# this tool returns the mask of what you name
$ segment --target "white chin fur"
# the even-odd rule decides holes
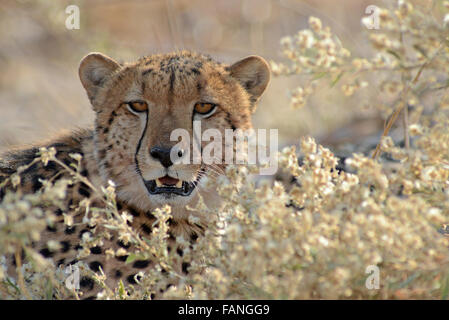
[[[193,190],[191,194],[187,196],[182,196],[174,194],[155,194],[157,195],[149,194],[148,196],[151,202],[157,206],[162,206],[166,204],[177,207],[178,206],[184,206],[188,204],[192,199],[196,192],[196,190]]]

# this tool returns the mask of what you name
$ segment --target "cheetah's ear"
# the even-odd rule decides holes
[[[79,76],[82,84],[86,90],[89,98],[92,101],[94,98],[98,89],[111,74],[120,67],[119,63],[118,63],[109,57],[101,53],[94,52],[89,54],[82,59],[80,63],[79,70]]]
[[[270,70],[267,62],[262,58],[258,56],[249,56],[233,64],[230,68],[230,72],[231,76],[237,79],[250,95],[251,101],[255,104],[266,88],[269,82],[270,78]]]

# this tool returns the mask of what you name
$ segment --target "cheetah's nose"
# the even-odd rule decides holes
[[[174,157],[174,160],[176,164],[185,154],[184,149],[179,148],[176,146],[168,148],[157,146],[156,147],[152,147],[150,150],[150,156],[157,160],[166,168],[167,168],[173,165],[173,162],[171,157]]]
[[[159,160],[159,161],[163,166],[167,168],[174,164],[171,160],[170,155],[171,148],[168,148],[156,146],[150,149],[150,155],[155,159]]]
[[[150,155],[155,159],[159,160],[162,165],[167,168],[174,164],[171,158],[171,153],[173,153],[174,160],[175,162],[181,159],[184,155],[185,154],[184,149],[179,148],[175,146],[173,147],[168,148],[164,147],[157,146],[150,148]]]

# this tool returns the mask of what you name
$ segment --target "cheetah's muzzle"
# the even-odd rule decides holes
[[[159,178],[155,180],[146,180],[145,185],[149,193],[154,195],[159,194],[174,194],[182,196],[189,196],[195,188],[199,181],[199,178],[192,182],[182,181],[178,179],[173,178],[166,175],[165,177]]]

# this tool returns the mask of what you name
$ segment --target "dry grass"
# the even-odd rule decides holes
[[[168,252],[165,241],[170,208],[163,208],[154,213],[160,222],[147,242],[126,225],[127,215],[119,216],[115,207],[113,185],[98,191],[108,205],[105,209],[90,209],[89,223],[110,225],[137,246],[131,257],[153,254],[159,258],[159,266],[143,275],[138,285],[126,288],[119,284],[115,290],[105,286],[99,298],[122,299],[146,299],[169,279],[178,279],[179,283],[165,294],[165,298],[216,299],[307,299],[313,298],[352,299],[413,299],[447,299],[449,292],[449,271],[448,240],[440,232],[449,218],[449,98],[447,93],[449,66],[446,18],[449,13],[449,3],[445,1],[400,1],[393,6],[381,10],[381,30],[365,32],[366,40],[363,55],[351,53],[326,25],[317,18],[310,18],[308,28],[281,40],[281,49],[285,60],[272,59],[273,74],[290,79],[301,87],[292,92],[291,105],[300,113],[309,107],[311,101],[325,101],[321,94],[326,90],[332,91],[332,106],[328,113],[363,113],[365,109],[389,120],[377,151],[390,155],[396,162],[394,166],[383,160],[372,159],[371,154],[355,154],[345,162],[355,173],[339,172],[335,169],[338,160],[330,150],[318,144],[310,137],[302,138],[299,146],[303,159],[299,165],[296,148],[292,146],[281,150],[278,165],[300,182],[292,187],[279,182],[256,185],[248,177],[254,167],[229,167],[225,177],[220,178],[217,190],[224,200],[222,213],[213,212],[201,205],[194,209],[211,217],[208,232],[185,257],[192,265],[188,276],[175,273],[175,255]],[[61,284],[60,272],[52,268],[28,246],[53,215],[38,208],[43,203],[57,203],[63,198],[68,181],[62,180],[56,185],[48,184],[43,193],[28,195],[9,192],[0,206],[0,253],[13,253],[23,247],[33,263],[21,267],[22,278],[15,282],[0,271],[3,283],[2,298],[44,298],[54,291],[60,299],[72,296]],[[387,136],[388,130],[402,115],[405,107],[408,112],[402,135],[408,143],[401,147]],[[371,265],[380,267],[380,289],[368,290],[365,285],[366,268]],[[39,162],[54,158],[51,150],[42,150]],[[73,168],[60,168],[72,171],[74,180],[81,178]],[[97,275],[97,281],[104,284],[104,275]],[[168,270],[168,276],[161,273],[161,268]]]

